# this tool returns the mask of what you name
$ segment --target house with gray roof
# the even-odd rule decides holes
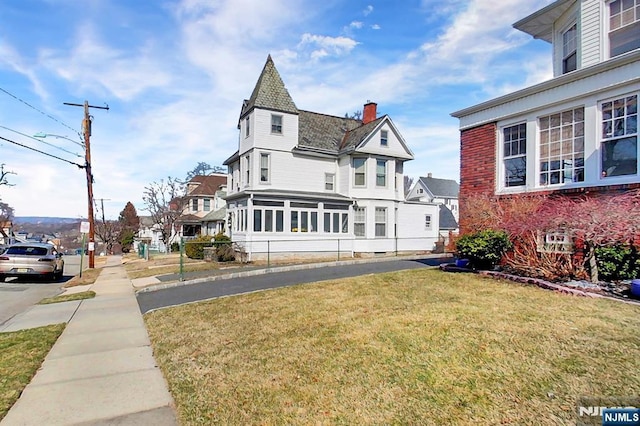
[[[228,230],[233,240],[243,245],[250,259],[276,255],[303,255],[334,256],[336,252],[353,256],[379,254],[403,251],[428,251],[433,249],[438,237],[439,208],[435,203],[413,203],[404,201],[404,163],[413,159],[414,155],[389,115],[377,116],[377,104],[370,102],[365,103],[362,120],[331,115],[299,109],[288,92],[270,55],[249,98],[243,101],[238,123],[239,136],[238,149],[224,163],[228,168],[226,203]]]
[[[450,210],[457,223],[459,211],[458,204],[460,185],[454,180],[450,179],[434,178],[430,172],[426,177],[420,177],[415,183],[407,195],[406,200],[430,202],[443,205]]]
[[[226,194],[227,177],[225,174],[214,173],[207,175],[195,175],[187,184],[187,188],[186,201],[183,213],[176,223],[179,227],[178,236],[189,238],[201,235],[208,235],[213,236],[221,232],[225,232],[226,204],[224,198]]]

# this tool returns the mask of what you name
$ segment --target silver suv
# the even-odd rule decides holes
[[[4,253],[0,254],[0,282],[10,276],[20,277],[25,276],[40,277],[52,280],[58,280],[62,278],[64,267],[64,261],[61,255],[53,245],[41,243],[19,243],[10,246]]]

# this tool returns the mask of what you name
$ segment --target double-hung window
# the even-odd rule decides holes
[[[206,197],[203,201],[203,210],[206,211],[210,211],[211,207],[211,200],[207,198]]]
[[[640,0],[614,0],[609,3],[609,43],[610,57],[614,57],[638,48],[640,48]]]
[[[386,187],[386,179],[387,175],[386,171],[387,167],[386,168],[387,162],[383,160],[378,159],[377,161],[376,159],[376,186],[381,187]]]
[[[198,210],[198,200],[199,199],[195,198],[191,200],[192,204],[192,209],[190,209],[194,212],[197,212]]]
[[[562,34],[563,51],[562,74],[577,70],[577,24],[574,24],[570,27]]]
[[[574,108],[539,118],[540,136],[540,185],[549,185],[584,181],[584,107]]]
[[[271,133],[274,134],[282,134],[282,124],[283,116],[281,115],[272,114],[271,117]]]
[[[527,143],[526,132],[526,124],[525,123],[503,128],[503,150],[505,187],[524,186],[526,182],[526,147]]]
[[[333,192],[334,191],[335,179],[335,174],[327,173],[325,173],[325,190]]]
[[[375,237],[386,237],[387,210],[386,208],[380,207],[375,207]]]
[[[388,131],[386,130],[381,130],[381,135],[380,142],[381,146],[388,146]]]
[[[248,115],[245,120],[245,137],[248,137],[250,134],[250,118]]]
[[[366,182],[366,158],[353,158],[354,182],[354,186],[365,186]]]
[[[266,153],[261,153],[260,156],[260,182],[264,183],[268,183],[270,180],[270,155]]]
[[[245,159],[246,166],[245,173],[246,180],[245,181],[245,186],[248,186],[250,183],[250,171],[251,165],[250,156],[246,156]]]
[[[637,147],[638,130],[637,95],[632,95],[619,98],[611,101],[603,102],[601,106],[602,114],[601,173],[603,177],[630,175],[636,175],[638,162]]]
[[[432,219],[431,215],[425,215],[425,230],[431,230],[432,226]]]
[[[366,211],[364,207],[355,207],[354,210],[354,235],[357,237],[365,237],[366,223]]]

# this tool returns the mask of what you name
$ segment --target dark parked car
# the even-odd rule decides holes
[[[64,261],[61,255],[53,245],[42,243],[19,243],[10,246],[4,253],[0,254],[0,281],[4,281],[5,277],[13,276],[18,277],[26,276],[41,277],[53,280],[58,280],[62,278],[64,267]]]

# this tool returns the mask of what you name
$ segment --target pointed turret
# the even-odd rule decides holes
[[[283,82],[278,72],[270,55],[268,57],[260,76],[249,100],[244,102],[241,114],[240,119],[255,108],[260,108],[272,110],[294,114],[298,114],[298,110]]]

